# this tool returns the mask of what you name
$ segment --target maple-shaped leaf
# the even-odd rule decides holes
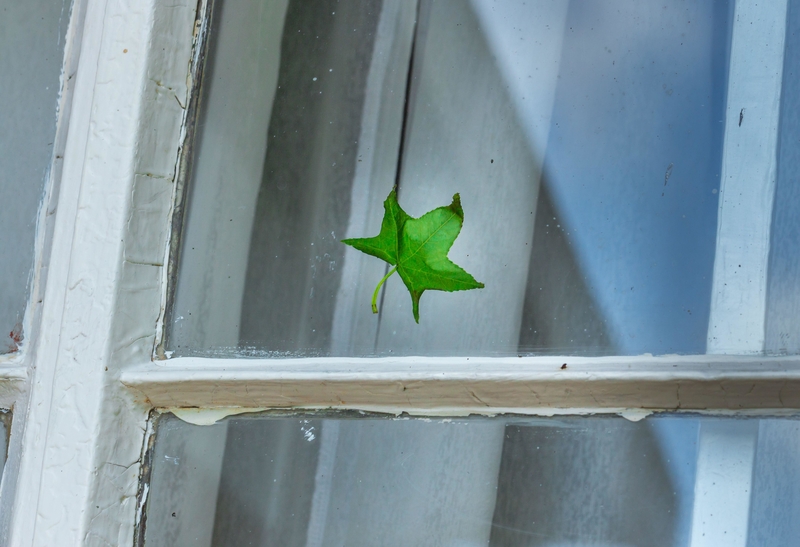
[[[372,305],[373,313],[377,313],[377,297],[381,286],[396,270],[411,294],[414,319],[419,324],[419,300],[424,290],[456,291],[483,288],[484,284],[476,281],[470,274],[448,259],[447,255],[461,229],[464,216],[459,194],[455,194],[451,205],[434,209],[419,218],[410,217],[399,205],[395,187],[384,202],[385,211],[380,233],[376,237],[343,239],[342,242],[370,255],[377,257],[394,266],[378,284],[373,294]]]

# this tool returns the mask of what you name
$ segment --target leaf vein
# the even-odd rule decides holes
[[[449,217],[438,227],[431,234],[412,254],[408,256],[406,260],[408,260],[414,257],[445,225],[450,222],[451,219],[457,215],[454,213]],[[398,257],[399,255],[399,248],[398,250]],[[399,242],[400,237],[397,241]]]

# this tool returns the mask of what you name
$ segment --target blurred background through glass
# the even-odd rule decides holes
[[[656,4],[625,0],[613,3],[560,0],[491,2],[459,0],[216,2],[191,177],[178,280],[167,349],[178,355],[453,355],[705,353],[715,251],[733,1],[689,0]],[[428,291],[421,297],[421,325],[414,324],[409,294],[397,275],[387,281],[377,317],[369,310],[372,292],[387,270],[386,263],[344,246],[339,239],[377,235],[383,213],[382,202],[397,182],[401,206],[414,217],[447,203],[459,192],[465,213],[464,228],[448,256],[487,285],[485,289],[452,293]]]
[[[365,547],[570,546],[697,546],[689,539],[702,528],[703,510],[725,515],[733,505],[750,504],[744,538],[735,545],[791,545],[800,532],[796,512],[800,507],[800,421],[780,418],[742,419],[671,415],[654,416],[635,423],[619,417],[513,417],[454,419],[396,419],[355,414],[230,417],[211,426],[193,426],[167,414],[158,419],[146,511],[146,547],[251,545],[255,547]],[[720,449],[736,460],[752,462],[746,469],[712,463],[699,431],[716,437]],[[722,499],[707,498],[719,481],[741,485]],[[731,530],[743,524],[729,522]]]
[[[0,0],[0,84],[0,234],[0,252],[3,258],[0,262],[0,354],[16,351],[24,336],[22,329],[32,278],[36,229],[44,188],[54,161],[54,145],[56,130],[57,102],[60,94],[65,36],[70,17],[71,3],[36,0],[21,2],[14,0]]]

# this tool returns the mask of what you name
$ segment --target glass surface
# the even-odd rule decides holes
[[[15,352],[23,336],[22,323],[28,301],[33,262],[36,225],[45,183],[53,161],[57,103],[61,86],[60,80],[66,31],[70,16],[70,1],[54,2],[50,0],[0,0],[0,84],[0,234],[0,251],[3,257],[0,266],[0,353]]]
[[[636,423],[617,417],[410,419],[333,414],[297,416],[253,416],[228,418],[212,426],[192,426],[168,414],[158,419],[146,511],[146,547],[250,545],[258,547],[407,546],[687,546],[714,515],[732,535],[737,526],[750,546],[794,544],[800,532],[800,521],[795,518],[800,506],[800,420],[779,418],[743,419],[671,415],[652,416]],[[746,507],[737,517],[736,507]]]
[[[1,480],[7,458],[8,452],[8,443],[10,432],[12,416],[11,412],[8,410],[0,410],[0,478]]]
[[[423,0],[247,2],[218,2],[206,70],[168,347],[178,355],[453,355],[705,353],[714,262],[733,2],[704,0],[663,3],[644,2]],[[460,194],[466,221],[448,257],[486,284],[485,289],[450,293],[426,290],[420,301],[420,325],[413,323],[410,295],[397,275],[390,277],[379,296],[379,315],[369,308],[374,288],[388,270],[386,263],[341,244],[340,238],[374,236],[380,230],[384,199],[397,183],[400,205],[415,218]]]
[[[778,152],[778,165],[770,247],[769,273],[765,348],[768,353],[783,354],[800,354],[800,323],[797,319],[800,315],[800,186],[797,179],[797,166],[800,159],[800,142],[797,138],[800,127],[800,80],[797,75],[800,58],[800,2],[791,1],[788,8]]]

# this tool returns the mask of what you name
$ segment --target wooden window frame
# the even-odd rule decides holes
[[[228,414],[269,409],[354,409],[415,415],[578,414],[615,413],[635,420],[657,411],[683,411],[745,415],[796,415],[800,405],[800,357],[762,357],[770,208],[753,205],[753,196],[773,191],[778,108],[759,113],[766,92],[779,96],[783,38],[732,64],[732,77],[751,78],[754,61],[770,50],[758,92],[743,84],[737,97],[757,121],[745,132],[726,132],[726,147],[767,149],[745,164],[731,156],[724,157],[719,226],[732,237],[719,239],[717,254],[740,258],[749,271],[734,278],[717,259],[709,351],[718,354],[697,356],[454,358],[167,359],[156,351],[163,332],[172,227],[192,110],[188,107],[197,84],[210,0],[75,0],[69,34],[68,77],[69,120],[55,216],[50,222],[51,235],[41,253],[47,256],[47,281],[30,342],[21,353],[0,362],[0,405],[15,409],[8,462],[2,483],[0,530],[6,545],[133,545],[138,519],[142,458],[151,434],[148,418],[153,410],[192,409],[215,419]],[[759,229],[760,240],[746,249],[735,248],[737,228],[745,221]],[[753,46],[744,29],[733,37],[732,59]],[[782,34],[767,17],[749,33]],[[738,0],[736,10],[757,10],[755,0]],[[746,296],[749,313],[742,317],[739,294]],[[786,0],[776,0],[772,12],[786,11]],[[729,106],[728,118],[740,115]]]

